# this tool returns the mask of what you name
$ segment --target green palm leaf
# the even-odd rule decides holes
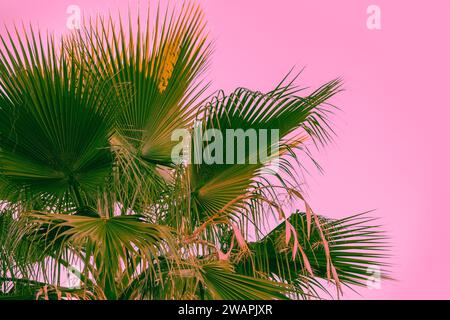
[[[68,249],[81,253],[86,272],[90,272],[94,278],[97,285],[103,288],[107,298],[116,298],[119,293],[121,277],[130,277],[134,269],[130,270],[124,269],[127,262],[134,266],[141,264],[143,268],[154,267],[154,260],[173,246],[171,233],[167,227],[149,223],[143,217],[136,215],[117,216],[108,218],[77,215],[43,214],[37,213],[25,217],[26,221],[22,223],[23,229],[19,234],[26,237],[31,237],[35,243],[41,243],[45,249],[50,248],[54,250],[56,246],[61,248],[61,253]],[[153,268],[151,276],[157,277],[157,270]]]
[[[237,300],[269,300],[278,299],[285,300],[290,289],[285,285],[272,281],[262,279],[254,278],[233,272],[227,264],[219,263],[202,265],[201,272],[206,288],[208,297],[214,299]]]
[[[283,172],[288,175],[292,175],[294,168],[289,157],[298,158],[292,149],[299,149],[305,151],[304,141],[310,139],[315,143],[326,143],[330,138],[330,130],[328,122],[328,116],[331,111],[327,101],[340,91],[340,81],[336,80],[329,82],[309,95],[302,97],[297,94],[301,91],[290,83],[285,84],[285,79],[274,90],[266,94],[255,92],[242,88],[238,89],[229,96],[215,98],[206,108],[202,118],[204,132],[208,129],[215,129],[220,131],[225,138],[229,129],[256,130],[278,130],[280,141],[280,145],[276,155],[282,157],[278,164],[282,172],[274,174],[277,180],[281,180],[281,184],[285,184],[285,179],[280,176]],[[252,164],[249,160],[261,154],[263,147],[267,155],[271,155],[271,149],[277,141],[268,141],[264,144],[259,144],[251,152],[249,143],[241,150],[237,143],[231,148],[227,139],[221,151],[225,158],[232,150],[235,157],[231,164],[227,164],[225,160],[221,163],[206,163],[189,165],[189,171],[192,194],[192,205],[194,210],[200,218],[223,212],[229,213],[246,207],[247,200],[259,194],[251,191],[251,186],[256,187],[255,178],[272,171],[267,170],[261,171],[269,162],[264,163],[259,160]],[[237,157],[238,152],[246,154],[243,163],[239,163]],[[261,188],[270,188],[273,183],[265,180]]]
[[[325,280],[331,281],[340,289],[342,285],[361,286],[372,279],[371,269],[380,268],[381,278],[388,279],[385,236],[366,214],[335,220],[315,216],[303,197],[299,172],[306,160],[316,164],[308,149],[309,145],[326,145],[333,137],[330,118],[334,108],[330,101],[341,89],[341,80],[332,80],[308,94],[287,77],[272,91],[265,93],[239,88],[227,96],[220,92],[210,100],[204,97],[207,87],[202,78],[211,50],[202,13],[197,5],[186,4],[167,11],[149,10],[145,19],[103,17],[85,21],[82,28],[59,41],[31,30],[8,32],[0,38],[0,299],[280,299],[321,297]],[[266,132],[270,138],[257,136],[256,150],[249,143],[229,145],[229,140],[215,150],[215,155],[222,153],[222,161],[210,163],[205,155],[213,148],[205,141],[199,142],[205,148],[201,163],[196,163],[196,131],[214,129],[225,138],[230,130]],[[172,155],[180,141],[171,141],[176,129],[184,129],[193,134],[190,163],[180,163]],[[287,195],[290,204],[305,203],[307,214],[296,212],[287,219],[281,195]],[[271,222],[269,214],[277,214],[282,223],[269,233],[263,231]],[[81,288],[65,286],[63,279],[69,274],[78,278]],[[273,137],[270,130],[277,130],[278,136]]]
[[[106,83],[98,83],[95,78],[80,69],[64,55],[59,54],[53,38],[49,37],[44,41],[41,34],[31,31],[22,36],[17,32],[17,42],[9,34],[9,41],[0,36],[3,46],[0,50],[0,125],[0,170],[2,178],[2,198],[16,200],[20,195],[31,196],[49,194],[61,199],[75,188],[83,190],[86,195],[95,192],[111,169],[112,161],[108,140],[111,133],[115,106],[114,97],[108,94]],[[61,41],[61,46],[65,47],[65,42]]]
[[[307,218],[305,213],[298,212],[291,215],[288,220],[297,231],[299,244],[305,254],[303,258],[298,251],[294,261],[292,240],[286,244],[286,226],[283,222],[261,240],[250,244],[253,255],[247,259],[239,262],[237,270],[245,274],[254,274],[260,272],[274,275],[292,284],[298,284],[299,279],[302,283],[309,282],[312,286],[320,287],[320,283],[315,282],[314,278],[329,280],[328,274],[326,254],[320,234],[316,225],[311,226],[310,236],[308,239]],[[379,226],[368,224],[375,219],[368,217],[366,213],[336,220],[327,219],[320,217],[321,227],[328,242],[332,262],[337,272],[339,283],[347,285],[367,286],[368,282],[373,280],[374,271],[379,272],[379,280],[391,278],[387,269],[388,265],[384,261],[388,256],[389,245],[386,236]],[[308,271],[305,264],[305,256],[312,269],[312,276]]]
[[[205,88],[197,80],[205,68],[210,51],[210,46],[206,41],[204,29],[203,15],[198,6],[192,5],[184,5],[181,9],[162,15],[157,10],[154,25],[152,22],[150,8],[145,22],[137,21],[137,30],[133,30],[131,18],[119,21],[119,27],[115,29],[116,21],[110,18],[106,20],[102,19],[95,26],[92,22],[80,38],[80,47],[90,53],[87,65],[94,69],[100,79],[113,79],[116,88],[125,87],[129,89],[117,91],[118,99],[122,102],[116,125],[117,143],[127,143],[140,156],[152,163],[167,165],[172,165],[171,151],[174,144],[171,140],[172,131],[183,128],[192,122],[192,111],[197,105],[196,100]]]

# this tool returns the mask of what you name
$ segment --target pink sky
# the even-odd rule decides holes
[[[383,283],[380,290],[359,289],[364,298],[381,299],[450,298],[450,281],[446,275],[450,259],[449,255],[450,233],[448,229],[450,218],[445,195],[448,189],[450,154],[448,150],[449,125],[445,123],[450,114],[448,101],[443,95],[448,89],[450,70],[449,14],[450,4],[448,0],[423,1],[353,0],[338,1],[330,0],[204,0],[199,2],[203,4],[211,33],[216,44],[209,75],[214,87],[229,91],[238,86],[244,86],[259,90],[271,89],[293,66],[307,67],[299,83],[313,87],[339,76],[344,78],[346,91],[333,101],[343,110],[335,119],[338,135],[337,142],[320,155],[320,162],[326,171],[324,175],[314,173],[309,179],[309,199],[316,212],[335,218],[376,208],[374,215],[379,216],[392,238],[394,271],[397,282]],[[29,21],[59,33],[66,32],[66,8],[71,4],[78,5],[87,14],[105,13],[118,7],[125,11],[129,2],[114,0],[1,0],[0,5],[0,20],[8,25],[15,21]],[[366,26],[366,7],[376,3],[381,9],[381,30],[368,30]],[[130,7],[136,8],[138,1],[129,1]],[[347,293],[346,298],[358,298],[353,293]],[[141,1],[142,6],[146,7],[147,1]]]

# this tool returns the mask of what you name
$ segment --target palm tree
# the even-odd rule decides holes
[[[297,77],[289,75],[270,92],[262,93],[240,87],[228,95],[221,92],[206,96],[208,85],[201,76],[207,67],[212,48],[207,39],[202,11],[196,5],[185,5],[181,9],[149,11],[144,20],[100,18],[85,21],[82,29],[58,41],[51,35],[44,36],[30,28],[20,32],[16,29],[1,37],[0,62],[0,218],[0,298],[11,299],[261,299],[320,298],[334,285],[339,295],[344,287],[365,286],[372,276],[370,268],[380,267],[382,278],[390,277],[385,270],[385,235],[366,213],[336,220],[315,214],[303,196],[301,170],[307,160],[315,164],[307,145],[323,146],[334,136],[328,119],[335,108],[328,101],[341,90],[341,80],[334,80],[307,94],[294,84]],[[268,163],[195,163],[174,161],[172,132],[180,128],[192,133],[195,128],[212,129],[225,133],[227,129],[277,129],[280,136],[278,171]],[[76,278],[76,285],[67,284],[70,277]]]

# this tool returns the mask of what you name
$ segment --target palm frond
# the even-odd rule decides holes
[[[270,300],[277,299],[286,300],[290,289],[285,285],[281,283],[264,279],[250,277],[233,272],[229,265],[220,262],[203,265],[201,269],[201,273],[206,287],[205,293],[209,299],[240,300]]]
[[[154,265],[154,259],[158,259],[158,255],[165,255],[173,245],[171,233],[167,227],[148,223],[143,216],[131,215],[107,217],[80,215],[69,215],[32,213],[19,220],[16,235],[11,246],[12,248],[24,238],[30,239],[35,247],[40,243],[41,249],[41,255],[46,256],[50,255],[56,258],[65,257],[68,250],[78,253],[78,257],[84,265],[86,278],[93,277],[94,283],[104,289],[104,294],[109,298],[116,298],[120,291],[120,284],[123,277],[130,277],[137,268],[145,269],[151,268],[153,278],[158,277],[158,271]]]
[[[304,142],[309,139],[316,143],[325,143],[330,139],[332,132],[329,125],[329,115],[333,108],[327,101],[340,91],[340,80],[334,80],[324,85],[312,93],[303,97],[298,95],[301,90],[285,79],[272,91],[265,94],[242,88],[238,89],[228,96],[216,97],[204,108],[204,112],[200,114],[200,118],[204,132],[209,129],[215,129],[221,132],[222,137],[226,137],[228,130],[238,129],[244,132],[249,129],[255,132],[277,130],[280,142],[276,136],[275,141],[269,137],[264,142],[259,136],[257,146],[252,148],[248,142],[244,146],[240,146],[236,143],[230,147],[229,140],[224,141],[223,150],[219,150],[223,156],[223,161],[219,163],[207,163],[195,164],[195,158],[189,168],[192,197],[192,207],[200,219],[219,213],[231,213],[248,208],[248,200],[259,195],[258,189],[270,188],[275,184],[268,179],[262,180],[257,179],[267,174],[274,175],[285,189],[296,188],[295,184],[291,186],[285,184],[287,180],[281,176],[283,172],[289,176],[295,170],[291,163],[290,156],[298,160],[292,149],[304,151],[308,154],[307,147]],[[269,155],[269,160],[279,157],[277,164],[281,172],[272,173],[270,161],[250,161],[258,158],[262,154]],[[243,162],[238,161],[237,153],[244,154]],[[234,155],[234,159],[227,159],[230,153]],[[258,198],[271,199],[265,196]]]
[[[203,14],[197,5],[188,4],[163,14],[156,10],[153,24],[150,6],[146,21],[137,20],[137,30],[133,30],[133,22],[131,16],[126,19],[120,19],[118,24],[111,16],[107,19],[100,18],[96,21],[90,21],[79,39],[79,47],[88,54],[89,60],[85,63],[98,74],[99,79],[113,79],[115,88],[127,87],[127,90],[117,90],[118,99],[122,102],[116,125],[117,141],[125,140],[137,154],[152,163],[171,166],[171,150],[175,143],[171,139],[172,131],[185,128],[192,122],[193,109],[198,105],[198,99],[205,89],[199,78],[206,67],[211,45],[207,43]]]
[[[2,199],[15,201],[21,197],[32,197],[38,195],[42,201],[45,194],[62,199],[68,194],[80,202],[79,195],[73,193],[73,189],[81,189],[87,197],[103,184],[105,176],[111,171],[112,160],[108,141],[112,130],[115,105],[113,96],[109,94],[106,83],[100,83],[93,77],[79,68],[70,60],[60,54],[53,38],[49,36],[44,40],[41,34],[32,30],[24,32],[23,36],[16,30],[17,41],[8,31],[8,38],[0,37],[2,44],[0,51],[0,168],[2,179]],[[65,42],[61,41],[61,46],[65,47]]]
[[[293,244],[294,238],[288,239],[286,232],[286,222],[282,223],[260,241],[249,244],[253,255],[246,259],[239,262],[237,270],[246,274],[252,274],[260,272],[273,275],[294,285],[298,281],[308,284],[308,280],[313,287],[318,287],[313,279],[329,279],[327,267],[326,251],[318,227],[313,225],[308,236],[307,215],[298,211],[288,218],[289,223],[294,227],[297,233],[298,249]],[[372,277],[375,269],[379,272],[380,280],[391,278],[388,269],[389,265],[385,263],[390,246],[387,237],[378,225],[369,224],[374,220],[365,213],[336,220],[320,217],[321,226],[328,244],[332,263],[336,269],[338,280],[343,285],[367,286]],[[305,252],[303,257],[301,251]],[[312,273],[308,269],[309,265]]]
[[[318,167],[308,147],[325,145],[334,137],[330,116],[335,108],[330,102],[341,89],[341,79],[332,80],[309,93],[294,84],[298,76],[287,76],[271,91],[265,94],[240,87],[227,96],[221,91],[210,100],[205,98],[208,85],[203,79],[211,49],[201,8],[187,2],[163,11],[150,6],[145,19],[108,16],[85,20],[81,29],[57,41],[53,37],[24,27],[22,33],[16,28],[0,37],[0,299],[264,299],[318,298],[328,289],[324,281],[330,281],[340,290],[342,286],[364,286],[377,269],[383,279],[389,279],[386,236],[366,214],[335,220],[315,215],[303,196],[301,170],[309,160]],[[191,133],[191,160],[181,163],[173,155],[180,143],[172,139],[178,129]],[[64,278],[74,276],[79,283],[76,287],[64,284]],[[268,233],[267,225],[275,221],[284,221]],[[305,203],[306,213],[296,212],[299,202]],[[245,140],[234,139],[237,131]],[[215,133],[227,139],[218,142]],[[202,148],[198,161],[198,143]],[[283,196],[290,202],[284,205]]]

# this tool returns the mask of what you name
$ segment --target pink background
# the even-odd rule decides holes
[[[322,0],[202,0],[212,37],[217,42],[209,74],[215,88],[222,88],[228,91],[240,85],[260,90],[271,89],[292,66],[307,67],[299,84],[316,86],[337,76],[344,77],[346,90],[334,102],[344,110],[335,118],[338,135],[337,143],[328,148],[319,158],[326,171],[324,176],[315,172],[308,180],[310,202],[316,211],[331,217],[339,217],[376,208],[374,215],[379,216],[392,238],[395,282],[383,282],[380,290],[359,289],[364,298],[380,299],[433,298],[450,299],[450,281],[448,275],[450,234],[447,195],[450,178],[449,169],[449,100],[443,96],[449,89],[450,61],[449,23],[450,4],[448,0],[417,0],[413,1],[365,0],[326,1]],[[67,5],[76,4],[87,14],[114,12],[118,6],[126,11],[128,1],[100,0],[0,0],[0,20],[8,25],[22,20],[40,24],[40,28],[66,33]],[[366,8],[373,3],[381,7],[382,30],[372,31],[366,28]],[[359,298],[354,294],[347,291],[346,298]],[[136,8],[138,1],[130,1],[130,8]],[[147,5],[147,1],[141,1],[142,8]]]

